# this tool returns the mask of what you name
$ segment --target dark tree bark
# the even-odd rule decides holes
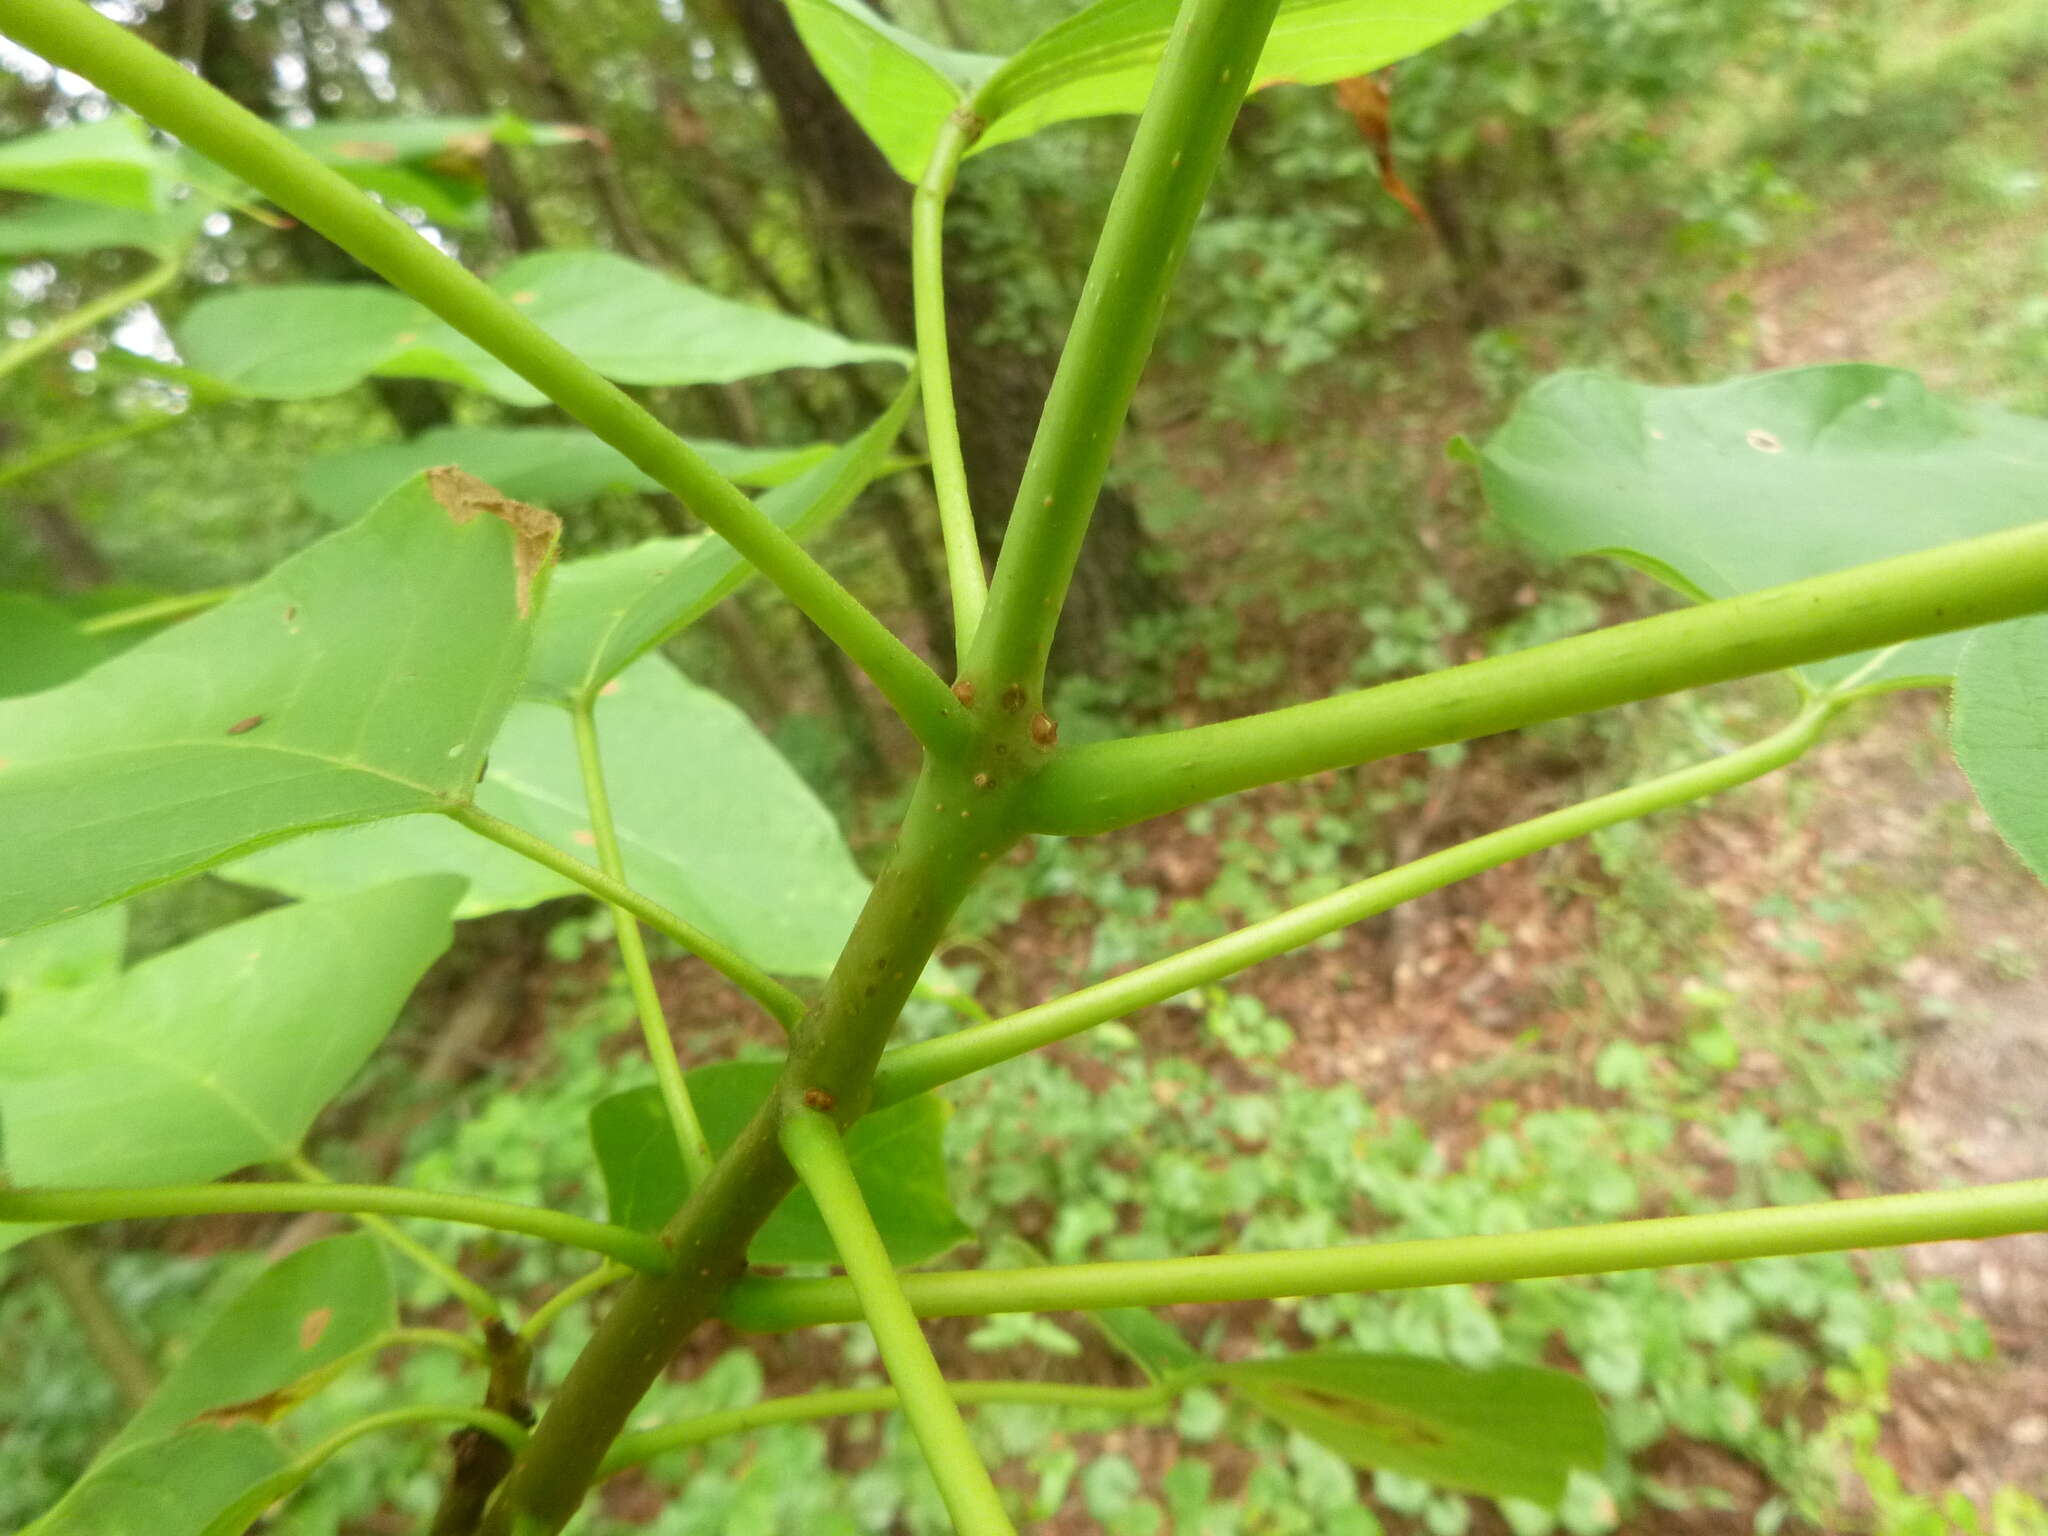
[[[789,141],[793,159],[828,202],[854,265],[870,284],[886,321],[907,341],[914,335],[908,189],[813,66],[781,0],[727,0],[727,8],[745,39]],[[960,278],[961,264],[953,262],[948,316],[960,434],[984,558],[994,559],[1010,514],[1051,378],[1047,360],[1012,348],[986,345],[976,339],[993,307],[988,289]],[[1128,497],[1109,487],[1100,499],[1056,644],[1053,664],[1060,669],[1082,662],[1099,671],[1106,662],[1110,639],[1128,618],[1172,606],[1175,596],[1154,567],[1151,544]]]

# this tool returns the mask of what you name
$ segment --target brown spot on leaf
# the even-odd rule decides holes
[[[323,1307],[310,1312],[302,1321],[299,1328],[299,1345],[302,1350],[312,1350],[321,1338],[333,1320],[333,1308]]]
[[[562,524],[552,512],[505,496],[486,482],[452,465],[427,470],[428,485],[436,500],[459,526],[469,523],[482,513],[497,517],[511,529],[515,540],[515,595],[520,618],[530,617],[532,585],[554,554]]]
[[[247,733],[264,724],[266,716],[257,714],[245,718],[230,726],[227,731],[228,736],[236,736]]]
[[[273,1422],[296,1405],[300,1396],[289,1388],[281,1388],[257,1397],[216,1407],[197,1415],[195,1422],[230,1427],[239,1423],[267,1424]]]
[[[1761,428],[1751,430],[1747,435],[1747,443],[1759,452],[1772,453],[1782,452],[1783,443],[1773,434]]]

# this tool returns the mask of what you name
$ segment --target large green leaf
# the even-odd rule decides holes
[[[174,1432],[202,1415],[268,1422],[294,1406],[294,1387],[397,1325],[395,1289],[382,1243],[366,1233],[334,1237],[302,1248],[259,1275],[213,1319],[103,1454],[103,1458]]]
[[[1147,99],[1178,9],[1177,0],[1102,0],[1046,31],[1009,60],[939,49],[886,22],[857,0],[790,0],[796,24],[819,68],[898,173],[913,182],[922,176],[945,119],[965,104],[986,127],[969,152],[1024,137],[1059,121],[1140,111]],[[1426,6],[1407,0],[1283,0],[1249,90],[1290,83],[1315,84],[1366,73],[1426,48],[1502,6],[1506,0],[1441,0]]]
[[[120,113],[96,122],[75,124],[17,138],[0,146],[0,188],[151,212],[164,208],[172,181],[170,156],[153,144],[140,117]]]
[[[51,1511],[21,1532],[19,1536],[203,1536],[216,1516],[233,1506],[246,1491],[282,1471],[287,1460],[270,1434],[248,1423],[229,1426],[201,1425],[140,1446],[95,1465]]]
[[[933,1259],[972,1235],[954,1211],[947,1188],[942,1136],[949,1109],[936,1096],[925,1093],[859,1119],[845,1137],[848,1159],[894,1264],[907,1267]],[[657,1230],[679,1206],[688,1188],[676,1141],[657,1089],[649,1086],[609,1097],[595,1105],[590,1116],[593,1145],[605,1179],[613,1222],[647,1231]],[[687,1084],[713,1151],[720,1154],[732,1144],[775,1085],[780,1068],[771,1062],[726,1062],[688,1072]],[[783,1200],[752,1240],[748,1259],[762,1264],[830,1264],[839,1261],[836,1248],[811,1195],[799,1188]]]
[[[565,704],[591,695],[641,655],[695,621],[748,579],[754,569],[722,538],[710,535],[650,541],[628,549],[566,564],[556,577],[546,614],[536,635],[525,688],[531,696]],[[911,406],[915,389],[907,384],[887,409],[857,437],[798,478],[763,495],[758,504],[769,519],[798,539],[808,538],[841,514],[870,482],[892,465],[891,452]]]
[[[538,252],[511,263],[491,280],[491,286],[600,373],[629,385],[679,385],[726,382],[797,367],[823,368],[873,360],[906,365],[910,356],[897,348],[860,343],[790,316],[722,299],[620,256],[595,251]],[[545,403],[541,393],[475,344],[396,291],[367,284],[311,284],[240,288],[195,304],[177,332],[181,351],[191,365],[255,396],[277,399],[309,398],[346,389],[372,373],[445,379],[523,406]]]
[[[1497,515],[1519,534],[1558,555],[1602,553],[1622,558],[1695,598],[1735,595],[2030,522],[2048,513],[2048,422],[1936,396],[1912,373],[1869,365],[1839,364],[1794,369],[1699,387],[1657,387],[1589,371],[1560,374],[1537,386],[1478,456],[1487,495]],[[1966,637],[1952,634],[1900,646],[1870,680],[1942,679],[1952,674]],[[1868,656],[1839,658],[1804,669],[1815,682],[1832,683],[1863,667]]]
[[[1572,1469],[1599,1470],[1607,1455],[1607,1434],[1596,1396],[1582,1380],[1562,1372],[1515,1366],[1476,1371],[1418,1357],[1309,1352],[1274,1360],[1215,1367],[1207,1379],[1227,1383],[1273,1418],[1319,1441],[1356,1465],[1420,1478],[1448,1489],[1556,1506]]]
[[[2048,616],[2038,616],[1977,631],[1966,646],[1956,676],[1952,741],[1957,756],[1995,827],[2036,875],[2048,882]]]
[[[0,1166],[16,1184],[59,1187],[148,1185],[212,1180],[243,1167],[291,1158],[319,1109],[349,1081],[381,1040],[425,968],[448,946],[459,881],[434,876],[383,886],[352,896],[284,908],[213,932],[96,985],[35,995],[0,1019]]]
[[[465,802],[525,665],[535,573],[553,549],[554,519],[534,509],[492,500],[458,475],[411,481],[359,524],[318,543],[227,603],[150,639],[61,688],[0,703],[0,824],[9,828],[9,855],[0,868],[0,934],[16,932],[184,876],[293,833]]]
[[[828,809],[742,713],[718,695],[690,683],[665,659],[649,656],[616,681],[599,700],[597,719],[613,811],[630,883],[772,972],[821,977],[830,972],[868,890]],[[232,866],[229,877],[307,897],[433,870],[458,872],[471,881],[462,916],[529,905],[581,889],[437,816],[415,818],[298,840]],[[479,806],[583,858],[594,857],[578,758],[568,718],[551,706],[527,702],[514,709],[492,750],[476,799]]]
[[[61,607],[34,593],[0,591],[0,700],[53,688],[87,671],[105,656],[108,647],[80,630],[74,618]]]
[[[661,486],[613,448],[589,433],[572,427],[438,427],[411,439],[317,460],[299,475],[299,491],[318,513],[337,523],[354,519],[413,474],[438,465],[456,465],[517,498],[560,509],[610,491],[657,492]],[[691,446],[719,472],[743,484],[778,486],[831,457],[833,446],[820,443],[788,448],[755,448],[711,440],[691,440]]]

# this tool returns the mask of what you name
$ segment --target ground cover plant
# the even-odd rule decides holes
[[[132,105],[242,182],[332,236],[399,288],[246,289],[194,310],[179,338],[194,392],[301,398],[394,372],[565,408],[618,457],[577,435],[428,443],[414,463],[355,465],[361,518],[260,581],[116,655],[119,638],[170,616],[160,607],[84,621],[22,602],[0,791],[19,854],[3,894],[11,1002],[0,1036],[7,1217],[22,1226],[235,1210],[351,1212],[375,1234],[307,1247],[250,1282],[39,1529],[246,1529],[362,1435],[415,1422],[460,1423],[435,1528],[544,1532],[572,1519],[591,1482],[724,1432],[900,1405],[958,1529],[1007,1529],[1013,1515],[967,1441],[956,1404],[1212,1416],[1223,1402],[1378,1474],[1382,1501],[1453,1529],[1467,1491],[1536,1528],[1613,1454],[1590,1390],[1573,1374],[1497,1363],[1481,1339],[1444,1359],[1382,1346],[1216,1359],[1142,1308],[1438,1286],[2038,1229],[2048,1202],[2039,1184],[1596,1226],[1502,1233],[1424,1156],[1411,1173],[1449,1206],[1411,1240],[1329,1248],[1330,1227],[1204,1259],[1136,1252],[1121,1262],[924,1271],[970,1230],[946,1194],[935,1087],[1192,992],[1235,1054],[1271,1053],[1274,1022],[1217,987],[1239,970],[1501,863],[1734,787],[1799,758],[1859,699],[1956,678],[1956,746],[1996,823],[2041,867],[2041,693],[2048,558],[2038,513],[2044,428],[2032,420],[1943,398],[1898,371],[1847,365],[1675,390],[1569,374],[1540,387],[1471,459],[1504,523],[1555,553],[1621,553],[1701,605],[1290,709],[1146,737],[1065,744],[1043,688],[1052,631],[1124,412],[1243,85],[1354,76],[1421,47],[1490,7],[1448,8],[1424,26],[1369,5],[1233,7],[1104,4],[1001,60],[936,49],[837,3],[794,8],[814,56],[916,193],[920,385],[963,665],[950,687],[835,584],[798,546],[886,464],[910,390],[844,447],[755,457],[684,445],[603,381],[675,385],[794,365],[890,364],[890,351],[743,314],[619,261],[537,257],[478,285],[351,190],[348,151],[267,131],[82,7],[18,0],[0,29]],[[973,1010],[931,959],[957,906],[1022,838],[1089,836],[1284,780],[1780,668],[1793,669],[1799,709],[1754,744],[1325,891],[1313,838],[1293,830],[1301,902],[1060,998],[888,1048],[914,996]],[[587,1104],[610,1220],[450,1193],[327,1182],[301,1152],[314,1113],[360,1069],[457,917],[525,906],[574,888],[608,900],[656,1081]],[[1072,114],[1135,111],[1149,97],[991,583],[983,576],[951,406],[938,239],[951,178],[965,154]],[[863,667],[925,751],[924,774],[872,892],[803,786],[734,712],[650,652],[733,590],[751,564]],[[177,244],[208,197],[246,198],[168,156],[130,118],[15,145],[9,185],[40,195],[22,238]],[[892,1383],[776,1399],[619,1435],[668,1360],[711,1315],[764,1332],[866,1319]],[[1091,1310],[1148,1386],[940,1380],[916,1318]],[[780,1059],[680,1070],[638,925],[705,958],[788,1032]],[[232,861],[236,877],[300,899],[118,973],[120,898]],[[592,478],[667,486],[719,535],[556,563],[554,520],[515,496],[569,498]],[[432,1217],[555,1241],[605,1260],[521,1322],[494,1292],[389,1218]],[[405,1343],[475,1362],[467,1399],[415,1403],[293,1439],[294,1418],[370,1356]],[[401,1329],[384,1243],[431,1274],[476,1315],[473,1333]],[[603,1314],[529,1429],[531,1353],[579,1303]],[[1108,1459],[1078,1471],[1104,1521],[1145,1518]],[[1065,1188],[1054,1259],[1101,1217]],[[847,1278],[740,1277],[746,1265],[844,1267]],[[1569,1122],[1520,1128],[1549,1153],[1593,1132]],[[292,1171],[292,1181],[208,1182],[255,1165]],[[1332,1524],[1364,1518],[1325,1474]],[[1409,670],[1396,624],[1376,667]],[[712,466],[772,487],[754,504]],[[22,363],[63,343],[59,330],[16,348]],[[987,1340],[1064,1347],[1031,1327]],[[1216,1246],[1199,1224],[1172,1247]]]

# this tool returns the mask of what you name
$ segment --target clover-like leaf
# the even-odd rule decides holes
[[[856,1121],[844,1140],[847,1157],[893,1262],[905,1267],[935,1258],[973,1235],[955,1213],[948,1192],[942,1142],[948,1107],[932,1094],[907,1099]],[[681,1204],[688,1187],[676,1140],[657,1089],[648,1086],[600,1100],[591,1113],[591,1138],[608,1189],[612,1221],[647,1231],[657,1230]],[[780,1069],[771,1062],[727,1062],[688,1072],[689,1091],[714,1154],[730,1146],[774,1087]],[[836,1264],[838,1252],[812,1197],[799,1187],[780,1203],[748,1247],[751,1262],[770,1264]]]
[[[2048,513],[2048,421],[1938,397],[1912,373],[1860,363],[1797,368],[1703,386],[1659,387],[1592,372],[1561,373],[1537,386],[1477,456],[1486,492],[1496,514],[1514,531],[1555,555],[1613,554],[1697,599],[1731,596],[2031,522]],[[1898,647],[1869,675],[1872,682],[1946,678],[1952,674],[1967,636],[1945,634]],[[1817,683],[1831,684],[1861,669],[1870,657],[1842,657],[1801,669]]]
[[[1952,743],[1959,761],[1997,830],[2038,877],[2048,882],[2048,616],[2037,616],[1977,631],[1966,646],[1956,675]]]
[[[1421,1357],[1319,1352],[1215,1367],[1205,1378],[1228,1385],[1268,1415],[1322,1443],[1357,1466],[1423,1479],[1448,1489],[1556,1506],[1573,1469],[1598,1470],[1607,1456],[1607,1433],[1596,1396],[1583,1381],[1564,1372],[1517,1366],[1472,1370]]]
[[[65,686],[0,703],[0,822],[9,827],[9,856],[0,869],[0,934],[14,933],[179,878],[296,832],[465,803],[525,665],[536,576],[554,547],[551,516],[494,499],[465,480],[431,476],[408,483],[359,524],[316,544],[222,606],[141,643]]]
[[[595,712],[612,808],[630,884],[778,975],[828,975],[869,889],[828,809],[741,711],[718,695],[691,683],[663,658],[648,656],[610,686]],[[577,893],[581,887],[439,817],[416,817],[296,840],[230,867],[228,877],[302,896],[329,894],[407,875],[444,869],[470,881],[459,913],[469,917]],[[530,701],[515,708],[492,749],[475,801],[482,808],[586,860],[595,857],[581,770],[569,718],[554,707]]]
[[[103,1453],[103,1459],[173,1432],[194,1421],[269,1423],[296,1405],[295,1388],[397,1325],[396,1296],[388,1260],[378,1239],[363,1233],[329,1238],[296,1251],[260,1274],[217,1314]]]
[[[59,1187],[156,1185],[210,1180],[245,1167],[292,1158],[318,1111],[351,1079],[385,1035],[422,972],[449,944],[460,880],[437,874],[332,900],[290,906],[215,931],[97,984],[32,995],[0,1018],[0,1171],[18,1185]]]

